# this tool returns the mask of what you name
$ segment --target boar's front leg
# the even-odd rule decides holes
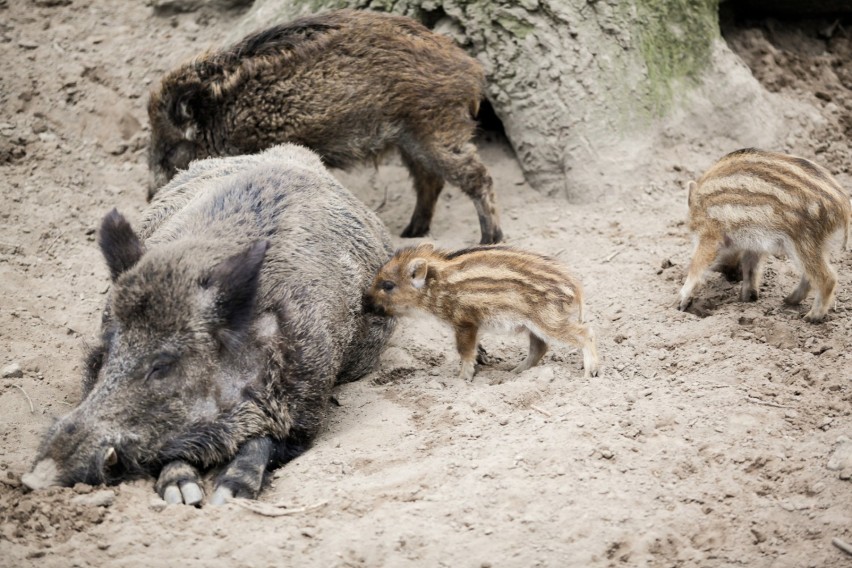
[[[233,459],[220,474],[216,480],[214,492],[209,501],[210,505],[220,505],[235,497],[242,498],[255,498],[260,491],[266,469],[270,459],[273,443],[269,437],[252,438],[242,445]]]
[[[200,477],[196,469],[185,461],[176,460],[165,464],[159,476],[155,487],[158,493],[167,503],[176,504],[183,503],[189,505],[199,505],[203,499]]]

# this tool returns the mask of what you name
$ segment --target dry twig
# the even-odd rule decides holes
[[[612,260],[618,255],[625,250],[625,247],[621,247],[603,259],[602,262],[606,263],[611,261]]]
[[[552,413],[546,410],[535,405],[530,405],[530,408],[548,417],[552,417]]]
[[[852,555],[852,545],[849,544],[840,539],[836,537],[832,539],[832,544],[847,554]]]
[[[760,399],[752,397],[747,397],[746,400],[753,403],[772,407],[786,409],[791,408],[788,406],[782,405],[770,402],[764,401]]]
[[[29,402],[31,413],[34,413],[34,407],[33,402],[29,395],[27,393],[22,386],[18,385],[12,385],[15,387],[21,390],[21,391]]]
[[[267,503],[245,499],[234,499],[228,502],[233,503],[238,505],[243,508],[259,515],[271,517],[288,516],[302,513],[322,507],[326,505],[327,501],[320,502],[313,505],[292,509],[287,509],[287,505],[282,503],[278,504]]]

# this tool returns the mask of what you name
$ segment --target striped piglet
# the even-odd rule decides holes
[[[708,267],[727,273],[741,271],[743,282],[740,296],[742,301],[757,300],[766,255],[788,256],[802,274],[799,286],[783,301],[790,305],[797,305],[805,298],[812,286],[816,289],[815,301],[804,319],[813,323],[822,322],[835,298],[836,276],[827,259],[827,244],[834,233],[844,231],[843,249],[847,245],[852,208],[849,197],[826,169],[803,158],[752,149],[743,149],[724,156],[696,182],[689,181],[689,228],[698,240],[681,293],[679,309],[687,309]]]
[[[399,250],[379,271],[368,294],[368,304],[378,312],[393,316],[417,312],[430,314],[451,325],[455,333],[457,347],[461,360],[460,378],[470,381],[473,377],[480,330],[527,332],[530,343],[528,356],[513,370],[519,373],[536,365],[544,355],[550,342],[573,345],[582,349],[585,376],[598,375],[598,358],[593,330],[583,323],[583,292],[580,284],[564,266],[552,259],[533,253],[502,246],[482,246],[452,252],[435,249],[430,243]]]

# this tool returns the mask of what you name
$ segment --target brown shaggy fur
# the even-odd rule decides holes
[[[390,148],[397,147],[413,178],[418,200],[411,221],[402,236],[415,237],[428,233],[436,202],[445,181],[458,185],[475,203],[484,244],[503,239],[490,178],[472,143],[479,104],[483,96],[484,74],[480,65],[446,37],[436,34],[409,18],[365,11],[341,10],[303,18],[256,33],[221,51],[205,53],[168,73],[151,93],[148,109],[152,132],[148,161],[152,176],[149,197],[195,158],[253,153],[281,142],[299,143],[316,151],[327,166],[344,168],[366,161],[375,161]]]

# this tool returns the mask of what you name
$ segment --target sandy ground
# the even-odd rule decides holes
[[[732,148],[702,138],[661,147],[657,160],[632,179],[602,179],[599,202],[575,203],[543,197],[527,186],[506,142],[487,135],[481,140],[482,155],[494,177],[509,243],[556,256],[573,268],[586,286],[590,319],[598,334],[603,376],[584,380],[579,352],[554,348],[540,366],[517,377],[507,371],[524,356],[525,342],[516,337],[485,336],[483,345],[498,360],[466,385],[456,379],[457,359],[449,332],[429,321],[404,321],[374,374],[336,390],[339,405],[312,450],[275,473],[253,510],[242,504],[202,508],[164,505],[149,481],[24,493],[19,483],[48,424],[78,402],[82,348],[95,337],[109,279],[93,239],[100,217],[114,205],[136,221],[145,207],[146,87],[170,66],[216,42],[237,16],[201,13],[157,18],[140,1],[0,2],[0,179],[3,205],[0,209],[0,366],[19,365],[0,384],[0,566],[283,566],[571,566],[849,566],[852,559],[830,544],[835,536],[852,543],[852,370],[852,254],[833,252],[840,280],[837,308],[822,326],[802,322],[811,300],[798,309],[785,308],[780,300],[799,280],[789,262],[771,260],[759,302],[743,305],[736,300],[737,285],[712,277],[693,315],[673,309],[690,251],[683,184]],[[852,188],[852,80],[850,32],[840,27],[828,41],[818,36],[826,23],[810,26],[756,25],[727,30],[726,37],[778,99],[811,104],[824,119],[806,123],[790,112],[791,135],[774,149],[791,150],[829,166],[846,188]],[[372,170],[339,173],[341,181],[379,212],[393,234],[400,233],[413,207],[413,191],[398,158]],[[472,203],[451,187],[441,198],[431,238],[452,248],[479,240]]]

